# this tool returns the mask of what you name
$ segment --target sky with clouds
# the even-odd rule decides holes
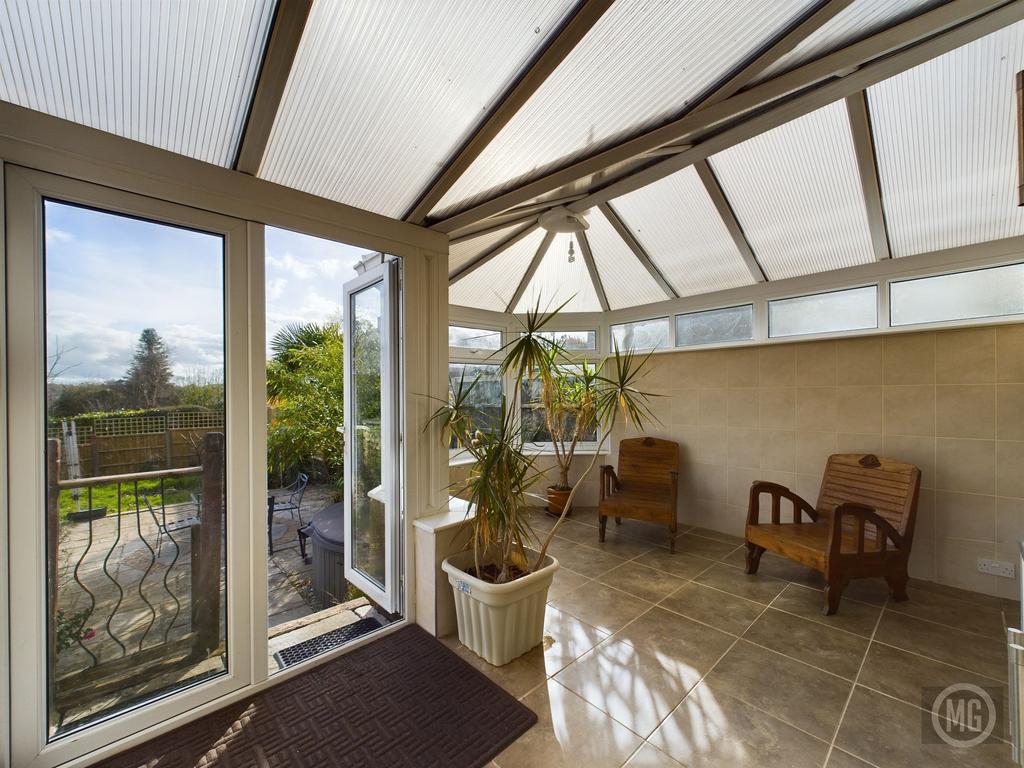
[[[170,347],[175,376],[199,372],[216,375],[223,367],[223,282],[221,237],[47,200],[45,210],[46,232],[46,310],[48,355],[58,346],[64,350],[60,363],[62,382],[120,379],[125,373],[142,329],[154,327]],[[268,341],[284,324],[322,321],[340,319],[343,283],[355,275],[354,266],[366,250],[267,226],[265,237],[266,259],[266,316]]]

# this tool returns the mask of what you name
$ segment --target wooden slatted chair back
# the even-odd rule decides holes
[[[676,442],[650,437],[623,439],[619,445],[617,476],[625,486],[663,486],[667,488],[670,484],[670,473],[679,468],[679,446]]]
[[[912,464],[871,454],[833,454],[828,460],[816,508],[820,515],[830,518],[834,509],[843,502],[856,502],[872,508],[889,523],[908,541],[912,536],[920,485],[920,470]]]

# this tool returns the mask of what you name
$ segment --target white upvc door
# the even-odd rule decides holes
[[[401,571],[400,441],[399,386],[399,263],[393,259],[387,259],[344,285],[344,329],[345,465],[344,514],[345,532],[344,564],[346,578],[386,611],[394,613],[400,611],[402,596]]]
[[[50,768],[159,723],[247,685],[253,677],[250,583],[252,541],[261,541],[249,524],[266,514],[250,489],[256,485],[249,459],[250,375],[247,226],[237,219],[9,165],[5,169],[6,244],[7,338],[10,607],[11,757],[18,768]],[[193,483],[200,491],[201,522],[153,540],[159,528],[133,478],[121,484],[105,518],[70,525],[54,496],[71,492],[66,469],[54,477],[52,457],[59,441],[47,433],[48,360],[57,310],[77,312],[94,327],[138,337],[138,329],[120,327],[109,317],[134,315],[144,329],[157,326],[155,306],[174,290],[182,292],[176,316],[159,327],[175,341],[171,324],[187,325],[193,314],[210,308],[189,295],[188,286],[208,278],[189,272],[197,252],[181,248],[182,268],[162,267],[174,282],[157,277],[111,297],[88,273],[95,259],[109,260],[108,280],[119,281],[118,259],[155,264],[162,239],[178,234],[211,254],[206,266],[216,285],[202,284],[202,295],[213,301],[221,336],[209,347],[223,364],[224,420],[187,473],[172,476],[177,487]],[[86,216],[96,226],[68,264],[86,274],[71,291],[48,287],[50,254],[74,235],[48,226],[49,213]],[[104,215],[118,226],[149,226],[157,235],[131,254],[104,245]],[[181,673],[182,682],[163,685],[174,669],[147,689],[147,674],[189,643],[198,662]],[[103,684],[111,694],[87,712],[68,690],[83,698],[95,695]],[[71,554],[71,564],[58,577],[54,553]],[[183,586],[199,580],[214,585],[216,596]],[[193,566],[197,552],[206,552],[203,568],[217,572],[201,576]],[[168,595],[180,588],[178,614]],[[81,685],[91,674],[97,679],[91,690]],[[175,552],[168,537],[183,554],[169,568]],[[86,506],[87,489],[79,491],[80,506]],[[97,354],[102,354],[103,338],[95,338]],[[76,626],[76,616],[86,615],[84,626]],[[171,493],[160,486],[164,504]]]

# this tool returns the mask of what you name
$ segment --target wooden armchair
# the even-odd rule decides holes
[[[600,472],[600,497],[598,511],[600,520],[599,541],[605,541],[607,518],[612,515],[620,525],[622,517],[667,525],[670,532],[670,549],[675,552],[676,515],[678,492],[678,474],[679,452],[677,442],[647,437],[622,440],[619,445],[618,471],[609,465],[602,465]]]
[[[824,614],[831,615],[837,611],[843,590],[852,578],[882,576],[887,580],[894,601],[907,600],[908,563],[911,549],[920,485],[920,470],[911,464],[867,454],[836,454],[829,457],[816,508],[782,485],[761,481],[753,483],[750,492],[746,532],[746,573],[756,574],[763,552],[771,551],[822,572],[826,580]],[[770,523],[760,522],[761,498],[764,494],[771,496]],[[792,522],[782,523],[781,502],[783,498],[792,504]]]

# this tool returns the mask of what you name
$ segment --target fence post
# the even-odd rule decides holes
[[[56,659],[56,619],[58,588],[57,580],[59,555],[58,551],[60,518],[60,490],[58,485],[61,467],[61,448],[59,439],[49,438],[46,444],[46,506],[47,568],[47,588],[48,604],[47,641],[50,659]],[[54,673],[48,674],[48,685],[52,702],[54,692]]]
[[[165,421],[164,437],[165,459],[165,464],[168,469],[173,468],[173,437],[170,425]]]
[[[202,497],[200,521],[192,527],[192,621],[196,636],[195,655],[206,656],[220,644],[221,569],[223,540],[225,437],[222,433],[209,432],[204,436],[201,454],[202,476]]]

